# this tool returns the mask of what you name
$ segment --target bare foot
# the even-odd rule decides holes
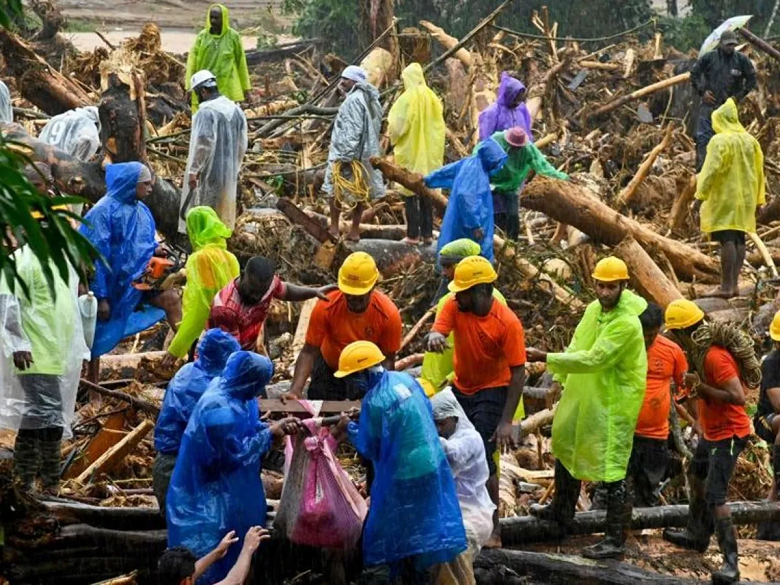
[[[419,245],[420,241],[420,240],[416,238],[412,238],[406,237],[401,240],[402,243],[409,245]]]
[[[485,544],[483,548],[502,548],[502,541],[500,535],[496,534],[491,534],[491,536]]]
[[[356,243],[360,241],[360,236],[359,231],[350,231],[346,239],[350,242]]]
[[[329,233],[334,239],[338,239],[340,235],[339,230],[337,226],[331,225],[328,230]]]

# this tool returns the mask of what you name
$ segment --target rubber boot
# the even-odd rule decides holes
[[[765,521],[757,524],[757,533],[756,540],[780,541],[780,522],[772,521]],[[773,445],[772,456],[773,478],[774,484],[772,493],[776,501],[779,497],[780,481],[780,445]],[[773,501],[772,495],[768,500]]]
[[[691,496],[687,526],[684,530],[667,528],[663,533],[663,538],[671,543],[684,548],[702,553],[706,551],[709,545],[713,529],[711,512],[704,499],[704,485],[703,480],[692,475],[689,480],[691,492]]]
[[[40,473],[42,480],[43,491],[48,494],[53,495],[57,495],[59,491],[59,487],[61,463],[61,444],[62,428],[49,428],[44,430],[40,445],[41,455],[41,468]]]
[[[720,570],[712,573],[712,581],[714,585],[724,585],[734,583],[740,580],[740,575],[738,561],[738,549],[736,533],[733,524],[732,519],[729,515],[728,517],[717,519],[715,523],[718,543],[723,556],[723,563]]]
[[[25,429],[20,429],[17,434],[14,447],[14,469],[17,480],[21,489],[26,492],[33,491],[38,468],[39,456],[39,438],[37,430]]]
[[[586,558],[598,560],[622,557],[625,551],[625,543],[631,519],[631,500],[625,480],[608,484],[608,492],[605,536],[604,540],[596,544],[583,549],[582,554]]]
[[[580,494],[581,482],[573,477],[560,462],[556,461],[554,480],[555,492],[552,503],[548,505],[533,504],[529,510],[530,514],[542,520],[554,522],[564,525],[573,519],[576,508],[576,504]]]

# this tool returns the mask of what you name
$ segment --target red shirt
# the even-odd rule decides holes
[[[213,301],[208,322],[208,328],[219,328],[233,336],[239,343],[243,350],[254,351],[258,336],[261,332],[273,298],[283,299],[286,294],[286,287],[284,283],[278,276],[274,276],[273,282],[260,302],[252,305],[246,305],[242,301],[237,288],[238,279],[234,279],[217,294]]]
[[[710,399],[702,398],[699,402],[699,416],[705,439],[709,441],[717,441],[729,439],[735,436],[742,438],[751,433],[751,424],[744,407]],[[704,362],[705,378],[704,382],[708,385],[718,387],[733,378],[739,379],[739,369],[736,361],[729,351],[722,347],[712,346],[707,352]]]
[[[687,360],[681,348],[674,342],[662,336],[658,335],[647,351],[648,366],[645,397],[638,419],[635,434],[639,436],[648,438],[666,440],[669,433],[669,415],[671,404],[670,382],[673,378],[679,389],[683,384],[683,377],[688,368]]]

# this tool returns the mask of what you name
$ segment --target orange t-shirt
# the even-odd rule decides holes
[[[393,302],[384,294],[378,291],[373,291],[368,309],[361,314],[353,313],[348,309],[346,299],[343,293],[337,290],[328,294],[329,302],[318,301],[312,313],[306,336],[306,343],[320,348],[323,357],[331,369],[337,370],[340,353],[346,346],[355,341],[366,340],[375,343],[385,355],[399,352],[402,335],[402,323],[399,311]]]
[[[484,317],[458,310],[456,299],[453,297],[446,302],[437,316],[433,330],[446,336],[454,332],[454,367],[455,375],[454,384],[463,394],[473,394],[482,389],[508,386],[511,376],[510,368],[523,365],[527,362],[523,327],[517,316],[506,306],[494,299],[490,312]]]
[[[688,365],[682,349],[674,342],[662,336],[658,335],[646,353],[648,363],[645,398],[638,418],[635,434],[642,437],[654,439],[667,440],[669,432],[669,414],[671,406],[670,382],[673,378],[678,388],[682,387],[684,375],[688,369]]]
[[[710,399],[702,398],[699,402],[699,416],[705,439],[709,441],[717,441],[729,439],[735,436],[742,438],[751,433],[751,424],[744,407]],[[733,378],[739,378],[739,369],[736,361],[729,351],[722,347],[712,346],[707,352],[704,362],[705,383],[711,386],[717,387]]]

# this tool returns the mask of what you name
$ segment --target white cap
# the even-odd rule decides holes
[[[200,70],[193,75],[191,79],[191,86],[192,90],[196,89],[199,86],[203,85],[206,87],[211,87],[216,86],[216,77],[210,71],[206,70]]]
[[[357,82],[365,82],[367,78],[366,71],[362,68],[354,65],[350,65],[343,70],[340,77],[347,79]]]

